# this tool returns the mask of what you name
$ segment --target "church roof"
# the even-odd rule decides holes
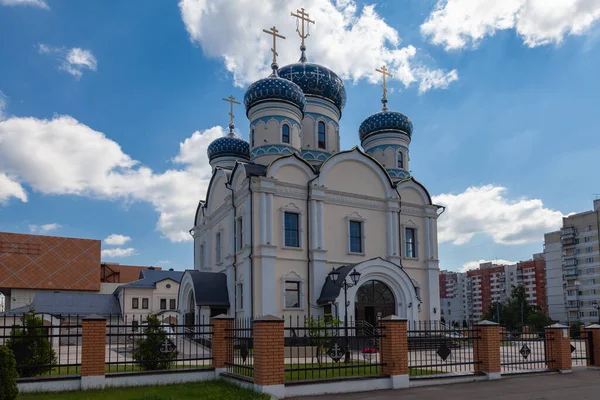
[[[305,107],[306,101],[303,91],[298,85],[291,81],[281,78],[275,74],[263,79],[257,81],[250,85],[245,94],[244,99],[244,103],[247,113],[254,106],[260,103],[268,101],[279,101],[294,104],[303,112]]]
[[[194,297],[197,306],[205,306],[228,307],[230,306],[227,284],[227,276],[223,273],[203,272],[195,270],[187,270],[185,273],[189,274],[192,280],[194,289]]]
[[[140,279],[118,287],[115,291],[119,291],[122,288],[134,287],[137,288],[156,288],[156,283],[164,280],[169,279],[174,281],[180,283],[184,272],[180,271],[176,271],[152,270],[149,269],[140,271]]]
[[[249,143],[232,133],[231,133],[226,136],[215,139],[208,147],[207,152],[209,160],[212,160],[217,157],[228,156],[239,158],[243,160],[248,160],[250,156],[250,148]]]
[[[398,131],[406,134],[411,137],[413,129],[412,123],[408,117],[400,112],[392,111],[386,109],[371,115],[362,122],[359,128],[359,137],[362,142],[367,137],[380,132]]]

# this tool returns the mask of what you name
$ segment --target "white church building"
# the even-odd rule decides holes
[[[191,232],[194,239],[194,270],[185,271],[179,290],[180,323],[199,323],[201,318],[223,313],[238,317],[266,315],[319,316],[330,314],[343,319],[347,307],[348,317],[373,323],[378,318],[393,314],[413,320],[437,320],[440,314],[437,219],[443,208],[433,204],[427,189],[411,175],[409,150],[413,131],[412,123],[404,114],[388,109],[385,82],[386,70],[383,66],[384,80],[383,108],[363,120],[358,132],[362,148],[340,149],[339,123],[347,99],[343,81],[331,69],[306,61],[304,44],[299,62],[279,68],[274,58],[271,75],[250,85],[245,94],[244,103],[249,124],[249,143],[235,135],[232,114],[229,134],[214,141],[207,150],[213,171],[206,198],[199,202]],[[339,273],[338,283],[355,271],[360,272],[360,281],[347,292],[348,306],[344,308],[344,291],[327,276],[333,270]]]

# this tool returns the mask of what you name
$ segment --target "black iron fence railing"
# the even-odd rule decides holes
[[[414,321],[408,323],[409,379],[474,374],[478,360],[474,353],[474,341],[479,339],[479,333],[476,327],[471,326],[463,327],[459,325],[445,324],[438,321]]]
[[[554,361],[550,356],[550,348],[552,340],[546,337],[545,332],[513,332],[503,334],[501,338],[500,352],[501,362],[501,372],[504,374],[530,372],[543,371],[549,369],[549,364]]]
[[[363,321],[350,321],[347,328],[337,319],[320,317],[316,318],[295,317],[289,316],[285,318],[284,330],[285,378],[286,382],[321,379],[380,375],[382,371],[382,350],[381,341],[384,336],[383,327],[378,323],[374,325]]]
[[[254,361],[253,338],[252,318],[239,318],[234,320],[231,326],[226,329],[226,338],[227,350],[226,357],[227,355],[226,368],[228,373],[253,378],[254,374]]]
[[[106,373],[134,372],[168,370],[185,370],[210,368],[212,364],[212,356],[210,345],[212,340],[213,328],[208,317],[200,318],[199,323],[178,325],[173,319],[166,320],[155,315],[122,316],[108,317],[107,322],[106,349]]]
[[[570,341],[572,346],[570,348],[571,352],[572,366],[575,367],[591,365],[593,362],[593,352],[592,348],[593,344],[591,332],[587,331],[583,332],[578,332],[577,337],[572,337]]]
[[[19,378],[46,377],[56,377],[68,375],[79,375],[81,371],[81,342],[82,332],[81,317],[77,315],[63,315],[59,316],[46,314],[24,313],[8,313],[0,316],[0,345],[5,345],[12,351],[15,356]]]

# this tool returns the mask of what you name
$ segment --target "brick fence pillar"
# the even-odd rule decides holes
[[[546,344],[546,353],[549,369],[557,369],[562,373],[570,373],[572,369],[571,348],[569,327],[561,324],[554,324],[545,328]]]
[[[381,352],[382,374],[390,376],[393,389],[404,388],[409,388],[408,353],[407,320],[398,316],[392,315],[381,319],[382,331],[379,333],[383,336],[381,339]]]
[[[258,319],[253,320],[253,338],[254,348],[253,352],[254,362],[254,379],[255,389],[261,392],[266,393],[279,398],[285,397],[285,389],[284,384],[285,374],[284,370],[285,366],[284,345],[284,320],[271,315],[267,315]]]
[[[212,359],[212,363],[217,376],[226,371],[227,367],[227,362],[232,362],[234,353],[234,343],[233,339],[227,339],[227,337],[233,338],[233,332],[234,318],[223,314],[221,314],[211,319],[213,326],[213,331],[211,343]]]
[[[475,373],[484,373],[490,380],[501,379],[500,343],[501,335],[501,329],[499,325],[493,322],[484,320],[476,324],[474,328],[476,336],[473,341],[473,355],[475,363]]]
[[[82,337],[81,360],[81,390],[96,389],[103,389],[105,385],[106,342],[106,318],[95,315],[82,318]]]
[[[593,368],[600,368],[600,324],[592,324],[594,325],[587,326],[586,329],[587,333],[592,336],[591,343],[591,349],[586,350],[590,353],[591,360],[588,365]],[[589,340],[586,345],[589,347]]]

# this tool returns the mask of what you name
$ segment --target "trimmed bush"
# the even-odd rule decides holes
[[[144,370],[166,370],[170,368],[177,358],[178,352],[175,344],[162,326],[157,316],[152,315],[147,317],[147,324],[143,330],[143,337],[138,340],[136,348],[131,353],[133,360]]]
[[[16,381],[17,376],[16,361],[13,353],[7,346],[0,346],[0,400],[16,400],[18,393],[18,389]]]
[[[10,338],[6,342],[6,346],[13,352],[17,365],[17,372],[20,377],[30,377],[42,375],[51,371],[53,367],[57,364],[57,359],[50,340],[48,336],[48,328],[43,326],[43,318],[34,316],[34,310],[22,315],[23,326],[15,326],[11,332]]]

